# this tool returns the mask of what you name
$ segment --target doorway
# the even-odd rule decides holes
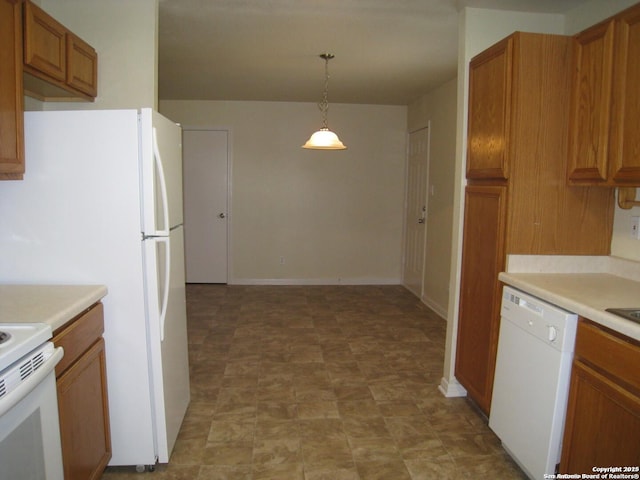
[[[423,277],[425,262],[427,211],[427,192],[429,165],[429,126],[410,133],[409,140],[407,178],[407,187],[405,207],[405,241],[403,271],[403,285],[421,299],[423,294]]]
[[[229,131],[224,129],[196,129],[184,128],[183,133],[183,167],[184,201],[185,253],[186,283],[228,283],[229,182],[230,174]]]

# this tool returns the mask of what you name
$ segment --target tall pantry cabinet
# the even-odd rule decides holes
[[[500,271],[505,271],[507,254],[576,255],[605,255],[609,253],[613,215],[613,190],[590,187],[568,187],[566,181],[567,153],[572,50],[570,37],[517,32],[471,59],[469,78],[469,119],[463,244],[458,334],[455,375],[481,409],[489,414],[500,319],[501,286],[497,278]]]

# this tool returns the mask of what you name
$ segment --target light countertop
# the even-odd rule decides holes
[[[107,293],[107,287],[100,285],[0,285],[0,323],[44,323],[49,324],[54,332],[69,321],[103,298]]]
[[[499,280],[505,283],[555,305],[582,316],[630,337],[640,341],[640,324],[631,321],[605,311],[606,308],[640,308],[640,282],[606,273],[503,273],[499,274]]]

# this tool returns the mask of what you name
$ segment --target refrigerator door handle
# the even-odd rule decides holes
[[[170,241],[169,237],[156,238],[157,242],[165,244],[165,268],[164,283],[162,293],[162,298],[159,317],[160,323],[160,340],[164,342],[165,330],[165,323],[169,296],[169,292],[171,277],[171,264]]]
[[[162,202],[163,216],[163,229],[157,230],[154,235],[159,236],[168,236],[170,227],[169,220],[169,207],[167,195],[167,189],[163,166],[158,144],[156,128],[154,126],[152,131],[153,149],[153,160],[158,177],[160,194]]]

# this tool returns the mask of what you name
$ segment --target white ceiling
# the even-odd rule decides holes
[[[405,105],[431,89],[454,77],[457,65],[458,10],[464,6],[538,12],[563,13],[588,0],[159,0],[159,97],[163,99],[236,100],[319,102],[324,84],[324,61],[317,56],[326,51],[336,56],[329,64],[330,75],[329,102]]]

